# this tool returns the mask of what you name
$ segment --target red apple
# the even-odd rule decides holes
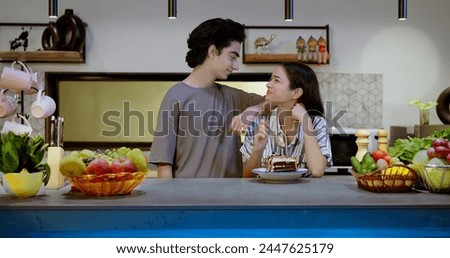
[[[111,165],[111,169],[113,173],[130,172],[136,172],[137,170],[136,166],[134,165],[133,161],[132,161],[126,157],[120,157],[118,158],[113,160],[112,164]]]
[[[448,147],[447,141],[445,139],[441,138],[436,138],[434,141],[433,139],[432,146],[435,148],[439,146]]]
[[[429,160],[431,160],[433,158],[437,157],[437,154],[434,148],[435,147],[431,147],[427,149],[427,155]]]
[[[92,161],[89,164],[86,169],[87,173],[90,174],[100,175],[112,173],[111,167],[109,163],[105,159],[101,158],[97,158]]]
[[[442,146],[439,146],[435,147],[435,152],[437,153],[438,157],[439,158],[446,159],[447,155],[450,154],[450,148],[449,148]]]

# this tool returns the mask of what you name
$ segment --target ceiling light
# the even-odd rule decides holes
[[[398,19],[401,20],[407,20],[407,0],[399,0],[398,11]]]
[[[294,8],[293,4],[294,0],[285,0],[285,21],[293,21],[294,12]]]
[[[49,18],[57,18],[58,16],[58,0],[49,0]]]
[[[171,19],[176,19],[177,17],[177,1],[175,0],[168,0],[168,18]]]

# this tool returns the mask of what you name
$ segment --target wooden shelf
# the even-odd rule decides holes
[[[297,56],[297,54],[245,54],[244,57],[244,62],[251,63],[278,63],[281,61],[298,61]]]
[[[299,61],[298,59],[298,55],[296,54],[245,54],[244,57],[244,63],[270,63],[291,62],[295,62]],[[302,63],[311,64],[319,64],[316,62],[304,62]]]
[[[84,52],[70,51],[0,51],[0,62],[11,62],[17,60],[29,63],[36,62],[46,62],[69,63],[85,63],[85,57]]]

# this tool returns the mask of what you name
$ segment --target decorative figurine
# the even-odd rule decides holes
[[[255,42],[254,43],[256,53],[258,53],[258,48],[262,46],[263,52],[268,53],[268,46],[273,40],[276,36],[275,34],[272,34],[269,39],[267,39],[264,37],[260,37],[256,38]]]
[[[16,38],[13,40],[9,41],[11,51],[15,51],[17,49],[22,46],[25,52],[28,46],[28,41],[29,31],[25,31],[23,27],[22,26],[22,31],[18,38]],[[32,28],[30,26],[30,32]]]
[[[311,62],[316,62],[317,60],[317,55],[316,51],[317,45],[317,40],[313,37],[311,35],[307,42],[308,46],[308,61]]]
[[[306,59],[306,55],[305,57],[306,49],[306,42],[300,35],[296,41],[296,45],[298,56],[298,60],[301,61],[307,60]]]
[[[328,59],[327,41],[321,36],[318,40],[318,47],[317,60],[318,64],[326,64]]]

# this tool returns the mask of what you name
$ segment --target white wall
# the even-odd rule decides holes
[[[34,64],[33,69],[39,71],[162,72],[190,72],[184,61],[187,36],[192,29],[204,20],[215,17],[230,18],[248,25],[303,26],[317,26],[330,25],[331,64],[315,69],[324,72],[382,73],[384,78],[383,117],[383,125],[386,129],[391,125],[410,125],[418,123],[418,109],[407,104],[410,98],[418,98],[424,101],[436,100],[438,96],[445,88],[450,87],[450,0],[408,0],[408,21],[397,21],[397,0],[296,0],[294,22],[284,22],[283,1],[265,0],[178,0],[178,20],[167,20],[167,0],[59,0],[59,14],[63,14],[66,8],[74,9],[75,13],[87,24],[87,64]],[[0,0],[0,22],[48,22],[48,0]],[[253,65],[241,65],[240,72],[271,72],[273,65]],[[441,123],[433,109],[431,123]],[[0,38],[2,42],[11,39]]]

